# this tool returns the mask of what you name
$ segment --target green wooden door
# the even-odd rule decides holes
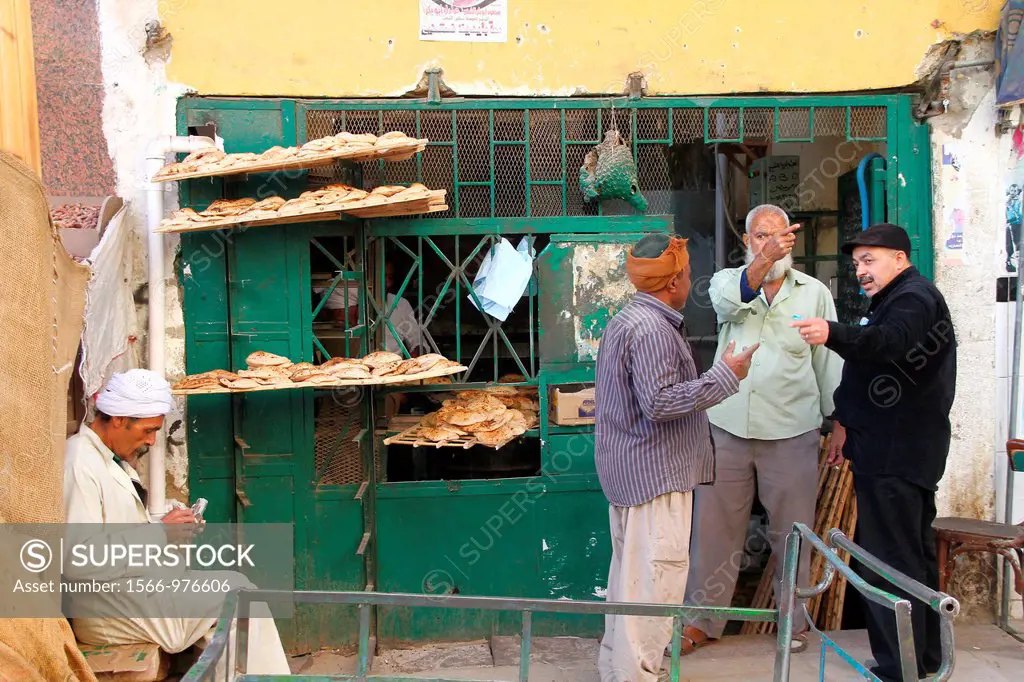
[[[322,467],[317,464],[315,439],[327,429],[336,428],[340,437],[345,425],[318,419],[337,398],[329,391],[321,392],[310,389],[257,393],[234,397],[235,482],[238,520],[243,523],[295,523],[295,589],[363,590],[366,584],[364,562],[359,550],[364,532],[362,500],[355,499],[358,485],[340,486],[324,485]],[[245,358],[253,351],[262,350],[290,357],[294,362],[313,361],[311,280],[310,276],[311,230],[303,225],[284,229],[252,230],[235,236],[228,253],[231,358],[235,369],[245,367]],[[294,621],[281,629],[294,651],[355,643],[355,612],[311,606],[297,609]]]

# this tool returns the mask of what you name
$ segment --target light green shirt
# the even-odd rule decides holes
[[[765,440],[778,440],[793,437],[820,427],[824,417],[830,416],[834,410],[833,394],[841,379],[842,358],[823,346],[809,346],[791,324],[796,314],[806,320],[815,317],[836,321],[836,308],[829,289],[816,279],[796,270],[790,270],[770,307],[762,289],[754,300],[744,304],[741,299],[740,280],[744,267],[718,271],[711,280],[709,293],[720,325],[716,363],[731,340],[736,342],[735,352],[760,341],[760,347],[755,351],[747,378],[740,382],[739,392],[708,410],[710,423],[738,437]]]

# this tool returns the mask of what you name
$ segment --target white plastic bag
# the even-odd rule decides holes
[[[513,248],[507,239],[502,238],[486,255],[474,279],[473,288],[483,307],[483,312],[504,322],[517,302],[521,299],[529,284],[533,273],[533,259],[531,246],[526,237],[520,241],[519,248]],[[468,295],[470,302],[477,307],[472,295]]]

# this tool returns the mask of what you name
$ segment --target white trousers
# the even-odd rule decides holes
[[[94,595],[92,605],[116,617],[71,619],[72,628],[79,642],[92,645],[123,645],[144,642],[157,644],[162,650],[172,654],[180,652],[195,644],[204,649],[212,637],[218,618],[224,599],[211,595],[208,617],[137,617],[139,612],[162,613],[174,616],[176,596],[169,593],[128,596],[123,590],[116,594]],[[245,672],[255,674],[289,674],[290,670],[277,627],[267,604],[263,602],[252,602]],[[224,579],[234,587],[254,587],[245,577],[238,573],[217,571],[202,573],[205,579]],[[231,650],[223,660],[231,663],[234,669],[235,622],[230,640]]]
[[[682,605],[689,567],[689,546],[692,516],[692,492],[674,492],[662,495],[642,505],[631,507],[609,507],[612,544],[612,556],[608,580],[607,601]],[[671,641],[672,619],[610,615],[606,617],[605,632],[601,644],[598,665],[601,682],[656,682],[666,648]]]

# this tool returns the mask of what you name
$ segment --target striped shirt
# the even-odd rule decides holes
[[[596,366],[596,392],[595,459],[600,483],[609,502],[615,506],[637,506],[669,492],[685,492],[714,479],[714,465],[709,423],[705,410],[737,392],[740,380],[722,360],[716,363],[704,374],[698,377],[690,350],[682,333],[683,315],[646,293],[639,293],[609,321],[601,341]]]

